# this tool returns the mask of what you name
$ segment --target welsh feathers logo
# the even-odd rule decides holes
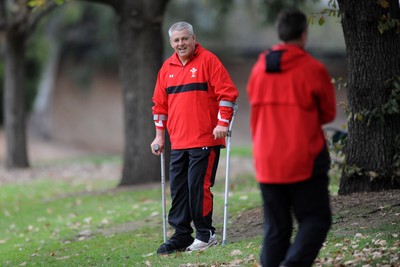
[[[197,69],[193,67],[190,71],[192,73],[191,77],[193,78],[197,77],[196,76]]]

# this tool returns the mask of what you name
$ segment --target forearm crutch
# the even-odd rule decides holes
[[[165,188],[165,162],[164,155],[163,151],[160,155],[161,167],[161,179],[162,199],[162,208],[163,228],[163,241],[165,244],[167,240],[167,236],[166,211],[166,207]],[[153,145],[154,151],[158,151],[160,148],[158,144]]]
[[[230,156],[231,140],[232,128],[234,120],[238,107],[237,103],[233,103],[233,113],[232,118],[229,125],[227,136],[227,148],[226,167],[225,188],[224,210],[223,230],[222,245],[226,245],[226,231],[227,227],[228,207],[229,183],[230,163]]]

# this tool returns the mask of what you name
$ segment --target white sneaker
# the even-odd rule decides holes
[[[207,249],[207,248],[218,244],[218,242],[214,233],[213,235],[211,235],[209,240],[208,242],[204,242],[198,239],[195,239],[193,243],[188,247],[187,246],[186,251],[196,251],[203,250]]]

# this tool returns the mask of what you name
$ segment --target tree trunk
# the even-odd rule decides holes
[[[162,64],[163,52],[162,20],[168,0],[141,0],[133,1],[125,0],[123,4],[117,11],[119,18],[118,26],[120,49],[120,74],[123,90],[124,115],[125,131],[125,145],[123,169],[122,177],[119,186],[131,185],[150,182],[159,181],[160,177],[160,159],[151,153],[150,145],[155,136],[155,130],[152,115],[152,97],[157,75]]]
[[[25,51],[26,35],[10,28],[7,32],[5,43],[5,56],[4,97],[4,122],[5,128],[7,149],[6,154],[6,168],[24,168],[29,167],[27,152],[26,131],[25,97]]]
[[[346,46],[349,75],[347,90],[348,92],[349,114],[348,129],[349,133],[345,150],[346,163],[340,183],[339,194],[349,194],[355,192],[367,192],[400,188],[399,171],[400,147],[400,113],[399,109],[400,99],[400,85],[395,85],[393,81],[400,78],[400,34],[396,33],[396,27],[388,29],[382,33],[377,29],[383,15],[390,15],[392,19],[400,19],[399,0],[388,0],[390,8],[386,9],[379,5],[377,1],[352,1],[338,0],[340,10],[342,14],[342,24]]]
[[[47,62],[45,64],[41,79],[38,86],[38,91],[36,95],[32,112],[30,117],[29,124],[31,133],[32,133],[44,139],[52,139],[52,125],[53,121],[52,114],[53,101],[56,79],[60,57],[60,49],[61,45],[55,36],[55,31],[59,30],[57,18],[50,22],[51,24],[47,33],[47,36],[49,40],[49,53]]]

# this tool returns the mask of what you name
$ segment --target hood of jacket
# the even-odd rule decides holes
[[[299,67],[300,63],[303,62],[304,58],[308,56],[307,52],[304,49],[297,45],[291,44],[285,44],[284,43],[275,45],[270,49],[266,53],[266,73],[273,73],[284,72],[293,68]]]

